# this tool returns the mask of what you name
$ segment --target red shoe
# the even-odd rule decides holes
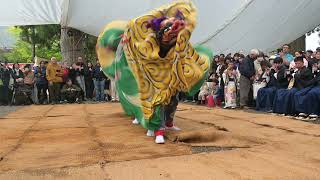
[[[165,143],[164,136],[165,131],[163,130],[159,130],[155,131],[156,138],[155,141],[156,144],[164,144]]]

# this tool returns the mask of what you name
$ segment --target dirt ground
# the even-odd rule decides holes
[[[110,180],[123,179],[127,180],[182,179],[190,180],[233,179],[320,179],[320,126],[275,115],[252,113],[234,110],[210,109],[203,107],[183,104],[179,106],[176,116],[176,124],[184,130],[177,133],[171,132],[167,134],[167,143],[163,145],[156,145],[153,138],[145,137],[145,130],[139,126],[131,125],[131,119],[123,115],[120,104],[90,104],[46,106],[32,106],[21,108],[0,118],[0,179],[97,179]]]

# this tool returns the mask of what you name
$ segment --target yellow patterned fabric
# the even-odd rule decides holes
[[[195,19],[196,15],[196,10],[192,3],[181,2],[177,2],[167,6],[162,7],[157,10],[152,11],[148,14],[129,21],[124,37],[127,41],[124,45],[124,50],[128,64],[130,67],[138,83],[140,96],[144,117],[145,119],[149,119],[153,116],[154,108],[158,105],[167,105],[170,101],[171,97],[180,91],[187,92],[198,82],[202,79],[206,71],[209,69],[210,63],[209,57],[200,55],[195,51],[189,42],[190,37],[196,23]],[[152,19],[164,16],[170,17],[174,17],[178,10],[182,13],[185,18],[186,24],[186,28],[179,33],[175,47],[170,50],[164,59],[159,56],[160,47],[157,41],[155,32],[147,26],[148,21]]]

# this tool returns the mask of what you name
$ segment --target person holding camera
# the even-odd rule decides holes
[[[12,73],[12,77],[14,81],[14,84],[21,83],[23,83],[24,74],[23,73],[21,69],[20,70],[20,65],[18,63],[14,63],[13,66]]]
[[[61,83],[64,81],[62,80],[63,74],[62,68],[57,62],[57,60],[54,56],[53,58],[52,56],[51,61],[47,67],[46,72],[46,77],[48,81],[49,95],[50,102],[53,104],[58,103],[60,99],[60,93]]]
[[[280,57],[276,57],[273,61],[273,63],[271,68],[267,68],[266,72],[269,78],[269,82],[268,82],[266,87],[259,89],[257,93],[256,106],[256,110],[260,111],[271,112],[272,112],[273,106],[274,98],[278,89],[285,89],[287,88],[289,83],[286,74],[286,65],[283,64],[283,59]]]

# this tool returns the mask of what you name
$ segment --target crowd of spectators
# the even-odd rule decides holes
[[[109,87],[110,81],[104,74],[101,65],[97,61],[94,66],[91,62],[85,64],[81,56],[79,57],[75,63],[70,66],[67,62],[58,62],[56,58],[52,56],[50,62],[45,61],[41,61],[38,66],[34,66],[28,64],[21,68],[17,62],[11,66],[6,62],[0,65],[0,105],[17,105],[40,104],[80,103],[87,101],[92,101],[101,102],[110,100],[114,101],[119,100],[115,93],[110,93]],[[110,96],[111,94],[115,94],[115,96]]]
[[[180,98],[186,102],[189,101],[198,102],[198,104],[206,104],[209,106],[218,106],[233,109],[237,108],[246,109],[255,109],[259,111],[271,112],[286,115],[295,116],[300,119],[313,120],[317,118],[320,114],[320,47],[314,52],[310,50],[305,52],[301,51],[296,51],[293,56],[290,52],[290,45],[286,44],[283,47],[269,57],[257,49],[252,49],[249,54],[245,56],[242,52],[228,55],[221,54],[214,57],[213,63],[209,79],[202,85],[199,93],[191,98],[182,95]]]
[[[245,56],[242,52],[226,55],[222,54],[214,56],[209,78],[202,86],[196,95],[189,97],[185,93],[180,93],[180,100],[186,102],[190,101],[211,106],[218,106],[233,109],[237,108],[246,109],[255,109],[259,111],[272,112],[280,114],[297,116],[297,118],[306,119],[316,119],[320,114],[320,47],[314,52],[310,50],[305,52],[301,51],[294,52],[294,57],[290,52],[290,46],[286,44],[274,54],[269,57],[257,49],[252,49],[249,54]],[[85,64],[81,56],[75,63],[70,66],[67,62],[59,62],[53,57],[50,62],[41,61],[39,65],[32,68],[30,65],[25,65],[22,70],[17,62],[11,69],[7,63],[1,64],[0,69],[0,102],[2,105],[15,104],[37,104],[80,103],[84,101],[95,101],[99,102],[108,100],[115,101],[119,101],[115,86],[115,82],[108,79],[104,74],[101,66],[99,62],[94,65],[90,62]]]

